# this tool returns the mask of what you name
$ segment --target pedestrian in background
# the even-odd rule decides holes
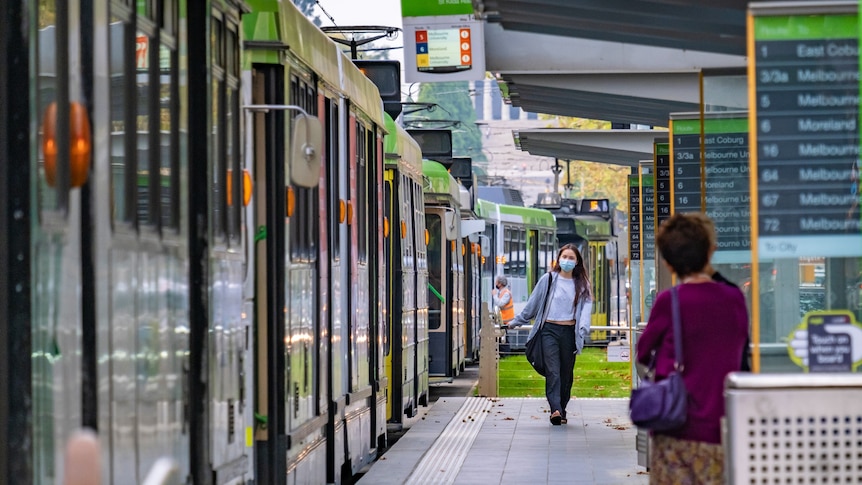
[[[501,275],[496,278],[495,283],[495,288],[492,292],[492,302],[500,311],[501,326],[506,327],[511,322],[515,315],[514,310],[514,305],[511,291],[508,287],[507,277]]]
[[[508,327],[512,328],[528,324],[530,320],[536,319],[529,338],[533,338],[541,321],[541,335],[537,335],[543,345],[546,374],[546,395],[550,409],[550,421],[554,426],[567,423],[566,408],[571,396],[576,355],[582,351],[586,337],[589,332],[592,307],[592,294],[585,263],[578,248],[573,244],[566,244],[559,250],[553,270],[542,276],[536,284],[524,310],[514,318]]]
[[[743,294],[736,286],[714,281],[710,272],[709,260],[715,249],[714,225],[703,213],[675,214],[662,224],[656,235],[656,245],[664,260],[680,283],[677,289],[682,331],[683,367],[681,371],[689,398],[686,423],[680,428],[671,431],[653,432],[650,454],[650,484],[686,483],[697,484],[721,484],[723,479],[724,454],[721,445],[720,419],[725,415],[724,380],[728,372],[739,371],[748,334],[748,315]],[[671,293],[668,289],[658,294],[646,328],[637,344],[637,361],[646,366],[654,361],[655,381],[661,381],[673,371],[675,358]]]

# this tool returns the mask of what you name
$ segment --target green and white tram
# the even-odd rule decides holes
[[[501,275],[506,277],[511,291],[516,314],[523,309],[533,288],[541,275],[552,268],[556,254],[556,222],[553,214],[547,210],[502,204],[480,199],[476,203],[476,212],[486,223],[484,234],[488,251],[482,253],[482,277],[483,301],[491,302],[491,291],[495,277]],[[517,348],[524,343],[509,342]]]
[[[387,422],[401,423],[404,414],[413,417],[419,404],[427,402],[429,380],[428,357],[428,269],[423,192],[422,154],[418,144],[386,114],[387,134],[384,139],[385,162],[384,185],[384,248],[387,300],[384,308],[386,328],[384,347],[384,358],[388,387],[388,399]]]
[[[432,377],[453,377],[459,373],[466,358],[466,338],[464,300],[464,261],[462,257],[461,217],[459,185],[442,164],[425,159],[423,167],[426,183],[424,190],[426,226],[428,231],[428,274],[429,370]]]

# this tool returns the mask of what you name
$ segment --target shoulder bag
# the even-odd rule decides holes
[[[674,336],[675,358],[674,369],[666,379],[656,382],[648,378],[641,381],[638,387],[631,392],[630,405],[630,416],[632,423],[639,427],[655,431],[670,431],[681,427],[685,424],[687,417],[687,404],[688,398],[682,375],[684,370],[682,346],[682,335],[680,311],[676,287],[671,287],[672,305],[672,320]],[[654,374],[655,359],[653,359],[648,375]]]
[[[528,361],[537,373],[542,376],[546,376],[546,372],[544,360],[544,354],[541,334],[542,330],[543,320],[539,320],[533,324],[539,326],[533,334],[533,337],[528,340],[525,345],[525,355]],[[545,308],[550,295],[551,283],[553,278],[553,274],[549,274],[548,281],[548,286],[544,300],[537,317],[541,317],[544,313]]]

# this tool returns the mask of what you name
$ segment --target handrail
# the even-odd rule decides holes
[[[428,289],[440,300],[442,304],[445,304],[445,298],[440,294],[438,290],[437,291],[429,281],[427,284]]]

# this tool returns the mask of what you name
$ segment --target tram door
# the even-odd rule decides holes
[[[541,263],[540,265],[539,254],[538,230],[527,230],[527,242],[528,258],[527,263],[528,277],[527,287],[530,293],[542,274],[543,268]]]
[[[606,241],[590,241],[588,248],[590,269],[592,273],[591,282],[593,295],[592,326],[606,326],[609,324],[608,317],[610,281],[608,262],[605,256],[605,251]],[[591,334],[591,339],[597,341],[602,341],[607,340],[607,331],[593,331]]]
[[[82,215],[91,223],[89,210],[92,206],[85,195],[90,189],[82,186],[90,169],[82,160],[74,160],[69,146],[74,142],[83,143],[90,152],[88,116],[83,85],[79,82],[83,68],[80,51],[63,46],[76,45],[82,40],[74,34],[62,39],[61,32],[78,32],[74,20],[80,17],[80,2],[72,1],[66,5],[67,10],[48,14],[39,9],[37,36],[28,40],[36,47],[36,60],[29,70],[35,78],[35,99],[17,109],[30,110],[29,119],[39,126],[35,147],[9,146],[10,150],[21,149],[19,161],[3,160],[11,179],[17,176],[19,184],[8,184],[8,210],[16,209],[14,220],[23,222],[18,230],[6,234],[18,255],[31,254],[30,261],[20,261],[19,274],[8,273],[20,296],[30,294],[31,301],[21,298],[9,298],[10,314],[8,333],[16,332],[18,342],[31,342],[30,350],[21,360],[30,364],[30,384],[16,383],[19,389],[32,389],[31,400],[22,411],[32,410],[32,444],[26,441],[26,426],[20,426],[21,439],[8,452],[32,450],[32,483],[58,483],[62,480],[64,443],[72,432],[81,426],[84,414],[91,425],[97,425],[96,416],[83,409],[82,402],[95,402],[95,388],[82,383],[82,354],[93,353],[94,327],[93,258],[89,252],[82,253],[83,236]],[[25,145],[30,133],[28,119],[19,112],[20,122],[25,128],[18,140],[5,140],[11,145]],[[24,46],[14,55],[26,62],[28,49]],[[16,172],[15,163],[23,164],[35,158],[28,169]],[[74,184],[72,173],[76,165],[84,171]],[[17,87],[22,94],[28,93],[28,83],[22,80]],[[16,100],[9,99],[8,109],[13,110]],[[25,337],[22,331],[28,327],[31,335]],[[24,458],[21,469],[25,469],[29,456]],[[26,395],[7,398],[26,400]],[[12,77],[17,74],[9,72],[2,75]],[[10,374],[24,369],[10,369]],[[89,400],[81,400],[85,392]],[[10,131],[19,127],[9,126]]]
[[[444,296],[450,293],[448,286],[451,282],[450,271],[449,251],[443,228],[443,213],[438,210],[428,209],[426,213],[426,227],[428,231],[427,255],[428,261],[428,309],[429,347],[429,374],[433,377],[449,376],[452,365],[451,350],[451,312]]]

